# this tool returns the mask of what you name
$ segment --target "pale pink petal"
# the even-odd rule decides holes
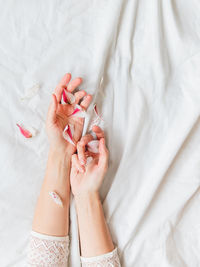
[[[85,166],[89,165],[93,160],[93,157],[89,156],[90,157],[87,157]]]
[[[22,126],[18,124],[15,124],[18,126],[21,133],[25,138],[31,138],[33,136],[31,132],[30,131],[26,129]]]
[[[103,120],[101,115],[99,113],[97,108],[97,104],[94,104],[93,109],[96,115],[99,119]]]
[[[99,140],[94,140],[90,141],[87,145],[87,148],[89,152],[95,153],[99,153]]]
[[[101,119],[98,117],[96,117],[96,118],[92,120],[90,124],[89,131],[92,131],[93,126],[99,126],[101,122]]]
[[[67,103],[67,97],[65,91],[66,90],[63,90],[62,97],[63,102],[66,103]]]
[[[33,97],[38,94],[39,88],[40,90],[40,86],[37,82],[36,84],[29,88],[28,87],[28,91],[27,89],[26,92],[24,96],[24,97],[21,98],[21,100],[29,99]]]
[[[50,192],[49,193],[49,194],[55,203],[60,206],[63,207],[63,203],[60,197],[56,192],[52,191]]]
[[[73,141],[74,129],[74,125],[70,124],[68,125],[66,125],[65,130],[64,128],[63,135],[64,139],[68,141],[70,143],[75,146],[74,142]]]
[[[69,104],[71,104],[75,103],[75,96],[71,93],[67,91],[67,93],[66,93]]]
[[[71,104],[75,103],[75,96],[71,93],[64,89],[63,91],[62,98],[62,103],[67,103]]]
[[[75,117],[79,117],[84,118],[86,117],[86,113],[85,110],[83,110],[81,106],[77,104],[76,106],[75,104],[75,108],[73,112],[70,116],[71,118],[71,116]]]

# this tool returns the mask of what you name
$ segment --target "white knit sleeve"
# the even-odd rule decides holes
[[[33,231],[32,230],[31,235],[30,242],[28,250],[28,266],[33,267],[65,267],[67,266],[69,251],[69,238],[68,236],[62,237],[50,236],[37,233]]]
[[[82,267],[120,267],[121,265],[119,259],[117,248],[112,251],[112,252],[102,255],[95,257],[88,258],[82,257],[81,258]]]

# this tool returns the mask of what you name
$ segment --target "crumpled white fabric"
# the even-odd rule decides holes
[[[65,72],[72,72],[73,77],[83,76],[84,82],[81,88],[94,95],[94,101],[103,117],[110,157],[109,169],[101,191],[105,214],[114,241],[119,249],[122,266],[129,267],[138,266],[169,267],[200,266],[200,217],[199,193],[200,173],[200,124],[199,120],[200,108],[200,49],[200,3],[196,0],[175,0],[163,1],[136,0],[68,1],[10,0],[4,1],[0,0],[0,100],[0,124],[1,128],[0,139],[1,154],[0,159],[1,172],[0,201],[0,241],[4,245],[0,247],[0,265],[21,267],[25,262],[27,244],[35,205],[44,174],[48,148],[44,125],[45,118],[52,91]],[[80,266],[77,228],[74,206],[72,201],[71,218],[71,251],[70,266]],[[24,139],[16,128],[16,122],[31,126],[40,131],[35,138]],[[25,93],[37,83],[40,88],[38,92],[32,99],[21,100]],[[87,118],[84,133],[91,121]],[[103,83],[99,90],[99,84],[103,76]]]

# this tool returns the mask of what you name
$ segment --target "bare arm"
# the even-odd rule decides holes
[[[49,153],[47,165],[46,172],[44,180],[37,203],[33,223],[33,231],[54,236],[64,236],[68,235],[69,227],[69,212],[70,190],[69,183],[70,161],[70,157],[67,153],[51,150],[50,149]],[[48,192],[56,192],[60,197],[62,201],[63,206],[56,204],[50,196]]]
[[[92,129],[96,134],[99,140],[99,153],[89,153],[86,149],[87,144],[94,138],[89,135],[83,137],[77,145],[78,155],[76,154],[72,156],[72,165],[71,176],[70,178],[72,191],[75,197],[75,200],[79,227],[81,250],[81,255],[84,257],[92,257],[104,254],[112,251],[114,247],[104,216],[103,210],[98,191],[102,183],[108,164],[108,151],[105,145],[104,134],[102,130],[96,126]],[[85,165],[86,161],[86,156],[92,156],[92,161],[88,164]]]
[[[84,97],[80,105],[86,110],[91,102],[92,97],[84,91],[79,91],[74,94],[74,104],[65,103],[61,104],[62,95],[64,89],[70,93],[74,91],[75,88],[81,84],[82,80],[81,78],[76,78],[70,82],[71,74],[68,73],[64,76],[55,90],[55,94],[53,94],[47,117],[46,125],[47,133],[50,144],[50,148],[47,165],[45,177],[37,203],[33,223],[33,230],[40,233],[57,236],[64,236],[68,234],[69,228],[69,210],[70,188],[70,184],[69,180],[71,155],[76,151],[76,146],[64,139],[63,135],[63,131],[67,125],[73,125],[74,129],[74,135],[72,140],[75,145],[81,137],[84,123],[84,118],[75,117],[71,117],[68,115],[72,114],[75,107],[79,102]],[[49,192],[55,192],[62,202],[62,206],[57,204],[50,195]]]
[[[83,257],[92,257],[101,255],[113,251],[114,247],[107,225],[104,216],[102,205],[99,196],[98,192],[92,192],[82,196],[77,196],[75,199],[77,212],[80,237],[81,249],[81,253]]]

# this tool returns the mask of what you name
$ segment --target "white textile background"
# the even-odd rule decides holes
[[[44,124],[51,93],[64,73],[71,72],[73,77],[82,76],[84,80],[82,88],[93,94],[105,121],[104,127],[110,152],[109,170],[102,187],[101,193],[106,217],[114,241],[119,249],[122,266],[129,267],[200,267],[200,118],[200,2],[196,0],[78,0],[41,0],[0,0],[0,173],[0,267],[12,266],[19,267],[25,266],[26,251],[34,208],[43,178],[48,150],[48,146]],[[79,252],[76,223],[76,217],[72,202],[71,215],[71,247],[70,266],[79,267]],[[23,138],[16,126],[17,122],[34,127],[38,132],[37,136],[31,139]],[[21,100],[27,90],[38,83],[40,87],[38,93],[28,100]],[[103,76],[103,85],[98,86]]]

